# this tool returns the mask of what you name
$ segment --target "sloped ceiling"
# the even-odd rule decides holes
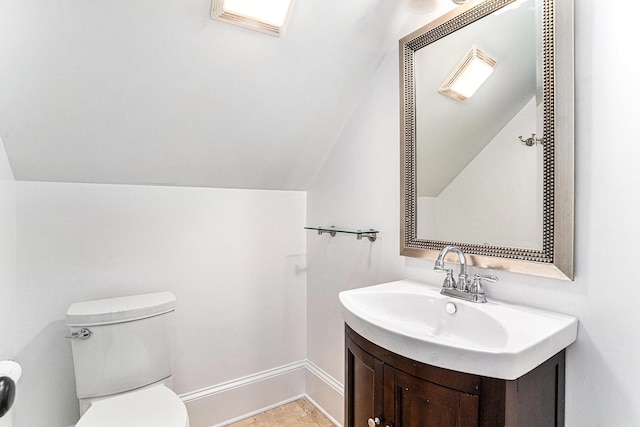
[[[210,19],[210,0],[61,0],[1,0],[0,7],[0,133],[16,180],[141,184],[293,190],[305,190],[323,162],[382,56],[394,41],[397,30],[406,16],[404,1],[372,0],[327,1],[323,0],[297,0],[285,35],[282,39]]]
[[[416,95],[418,195],[434,197],[439,195],[503,128],[536,94],[541,64],[541,38],[536,37],[542,24],[538,20],[541,14],[541,3],[528,0],[516,8],[490,15],[418,51],[416,55]],[[474,96],[463,102],[459,102],[438,93],[438,89],[468,50],[475,46],[496,60],[497,64],[493,73]],[[519,130],[521,134],[513,135],[513,144],[519,144],[518,135],[530,136],[536,129],[536,118],[532,116],[532,127]]]

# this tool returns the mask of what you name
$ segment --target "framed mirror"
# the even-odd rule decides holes
[[[445,245],[457,245],[467,254],[469,263],[476,266],[569,280],[573,279],[574,203],[574,91],[573,68],[573,0],[473,0],[400,40],[401,154],[402,191],[401,255],[434,259]],[[484,78],[471,88],[477,75]]]

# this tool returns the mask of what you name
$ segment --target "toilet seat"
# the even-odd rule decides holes
[[[163,385],[155,386],[98,401],[92,404],[76,425],[77,427],[189,427],[188,416],[185,405],[175,393]]]

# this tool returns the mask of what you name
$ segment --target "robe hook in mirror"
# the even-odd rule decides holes
[[[538,144],[543,145],[543,138],[536,138],[536,134],[531,134],[533,135],[529,138],[525,139],[524,140],[522,136],[519,136],[520,141],[525,144],[525,145],[530,147]]]

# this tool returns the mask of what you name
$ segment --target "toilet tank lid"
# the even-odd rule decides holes
[[[176,297],[170,292],[161,292],[113,298],[73,303],[69,308],[66,314],[66,322],[68,326],[86,326],[118,323],[141,319],[169,312],[174,310],[176,305]]]

